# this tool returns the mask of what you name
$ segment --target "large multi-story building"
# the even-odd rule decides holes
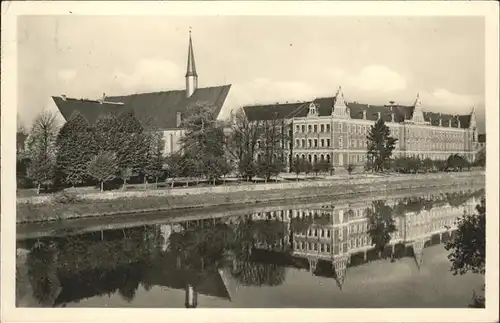
[[[285,159],[289,166],[294,158],[307,160],[312,163],[324,160],[336,166],[351,164],[362,164],[366,162],[367,136],[372,125],[379,119],[383,119],[390,130],[391,135],[397,139],[394,156],[411,156],[443,160],[453,154],[459,154],[472,161],[477,150],[478,133],[474,108],[467,115],[452,115],[425,111],[418,94],[413,105],[405,106],[393,103],[381,106],[375,106],[353,102],[346,102],[340,86],[335,97],[319,98],[309,102],[302,102],[266,105],[244,106],[243,110],[250,121],[281,119],[287,124],[290,142],[285,143]]]

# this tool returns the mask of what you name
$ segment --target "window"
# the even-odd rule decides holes
[[[326,139],[327,145],[327,147],[330,147],[330,139]]]
[[[316,134],[317,130],[317,125],[314,125],[314,131]]]
[[[298,139],[296,139],[296,148],[299,148],[300,146],[300,140]]]
[[[308,125],[308,132],[312,132],[312,126],[310,125]]]
[[[300,132],[300,127],[298,124],[296,127],[296,131],[297,133]]]
[[[303,125],[301,126],[302,132],[303,134],[305,131],[305,125]]]
[[[312,146],[312,140],[310,139],[308,139],[308,148],[311,148]]]
[[[314,147],[317,148],[318,146],[318,139],[314,139]]]
[[[324,126],[322,123],[320,127],[320,132],[324,132]]]
[[[321,139],[321,147],[324,147],[324,139]]]
[[[342,138],[340,136],[339,141],[339,148],[343,148]]]
[[[329,132],[330,132],[330,124],[327,124],[326,127],[326,131]]]
[[[306,147],[306,143],[305,139],[302,139],[302,148],[305,148]]]

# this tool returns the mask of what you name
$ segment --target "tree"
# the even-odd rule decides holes
[[[312,165],[309,161],[305,160],[304,159],[303,166],[303,170],[306,175],[307,176],[312,170]]]
[[[481,150],[480,149],[476,155],[474,163],[476,166],[485,167],[486,163],[486,149],[483,147]]]
[[[485,275],[486,247],[486,207],[484,196],[476,207],[476,214],[465,214],[456,221],[457,227],[456,235],[445,244],[445,249],[452,252],[447,256],[451,263],[451,270],[454,275],[462,275],[469,272]],[[485,308],[485,300],[484,296],[477,295],[474,290],[473,295],[473,303],[468,307]]]
[[[87,171],[89,175],[99,181],[100,187],[101,192],[105,190],[103,186],[104,182],[114,179],[118,170],[118,162],[115,154],[110,152],[100,152],[90,160],[87,166]]]
[[[60,130],[56,142],[57,150],[56,165],[57,179],[62,182],[71,184],[73,186],[84,182],[88,177],[87,166],[92,157],[95,155],[96,148],[93,130],[82,115],[76,112],[63,126]]]
[[[350,163],[349,164],[345,166],[346,170],[347,171],[349,175],[351,175],[355,168],[355,165],[354,165]]]
[[[292,171],[296,173],[296,180],[298,181],[299,174],[303,171],[304,167],[304,165],[303,160],[299,159],[300,158],[296,158],[293,160],[292,167]]]
[[[390,130],[385,124],[384,119],[379,119],[371,128],[370,132],[367,136],[367,154],[371,169],[376,172],[380,172],[387,168],[390,158],[395,147],[396,139],[390,136]]]
[[[422,165],[425,172],[428,172],[433,170],[434,168],[434,163],[430,158],[426,158],[422,161]]]
[[[36,194],[38,195],[40,192],[40,188],[43,183],[45,185],[53,181],[55,172],[55,162],[54,157],[44,152],[40,152],[38,155],[34,156],[30,161],[27,171],[28,176],[33,182],[37,184],[37,189]]]
[[[180,176],[182,172],[182,168],[181,161],[182,163],[182,158],[178,153],[174,153],[174,154],[168,156],[165,161],[167,174],[167,177],[171,177],[171,187],[173,188],[174,186],[175,178]]]
[[[164,147],[164,141],[161,133],[157,132],[148,133],[148,150],[146,154],[146,163],[144,169],[144,178],[147,183],[147,179],[155,179],[155,187],[157,187],[158,182],[158,178],[164,174],[164,159],[163,155]]]
[[[215,113],[216,109],[212,106],[200,105],[195,105],[188,108],[188,113],[187,117],[183,122],[186,132],[181,139],[181,145],[184,156],[184,163],[188,165],[187,169],[198,178],[202,176],[208,177],[221,176],[221,171],[214,172],[215,168],[219,169],[224,167],[223,163],[226,163],[224,150],[225,142],[224,128],[222,123],[218,121]]]
[[[454,275],[460,274],[461,275],[469,272],[483,274],[485,273],[486,231],[485,225],[486,223],[486,215],[485,217],[486,207],[484,197],[476,207],[476,214],[465,214],[456,221],[457,227],[456,235],[445,244],[445,249],[452,252],[448,256],[452,266],[451,269]]]
[[[39,194],[41,184],[51,182],[54,178],[54,174],[56,147],[56,142],[58,127],[55,114],[45,111],[38,115],[33,122],[30,132],[26,141],[26,153],[25,155],[29,161],[27,170],[29,178],[33,180],[37,185],[37,194]]]
[[[468,161],[463,157],[458,154],[451,154],[446,161],[446,166],[448,170],[451,170],[456,171],[456,170],[460,171],[464,170],[462,169],[469,166],[469,165]]]
[[[235,161],[237,165],[237,170],[240,175],[250,181],[256,173],[256,156],[258,148],[257,144],[261,134],[262,128],[262,121],[249,121],[242,108],[235,114],[230,127],[231,130],[226,137],[226,148],[228,153]]]
[[[123,180],[123,184],[122,189],[125,190],[126,188],[127,181],[131,178],[132,174],[132,169],[128,167],[127,168],[123,168],[120,170],[120,174],[119,177]]]
[[[263,121],[261,127],[260,144],[258,144],[258,154],[260,155],[259,170],[259,174],[267,180],[283,171],[285,165],[284,154],[284,149],[288,140],[288,136],[284,120],[279,119],[277,113],[272,119]]]

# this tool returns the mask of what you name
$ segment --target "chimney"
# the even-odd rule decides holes
[[[456,127],[461,128],[461,125],[459,117],[457,115],[458,125],[458,126]]]
[[[366,110],[363,110],[363,119],[366,120]]]
[[[176,117],[176,126],[179,127],[181,126],[182,120],[182,116],[181,112],[177,112]]]
[[[378,118],[377,120],[380,120],[381,118],[381,112],[377,112]]]
[[[440,114],[439,119],[439,126],[442,127],[442,119]]]
[[[452,117],[451,119],[450,117],[448,126],[451,128],[452,126]]]
[[[391,113],[391,121],[394,122],[395,122],[395,113],[393,113],[395,112]]]
[[[65,102],[67,98],[65,94],[62,94],[61,97]]]

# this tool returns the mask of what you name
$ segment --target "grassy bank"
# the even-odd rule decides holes
[[[284,184],[277,184],[238,186],[223,188],[219,187],[196,189],[131,192],[92,194],[77,196],[69,200],[46,196],[42,199],[35,197],[31,200],[27,199],[17,203],[17,223],[27,223],[114,215],[151,212],[178,209],[198,208],[236,204],[251,204],[272,201],[301,199],[325,197],[340,198],[353,195],[378,194],[382,192],[390,193],[415,190],[428,187],[439,187],[462,186],[466,188],[472,183],[476,185],[483,185],[485,181],[484,174],[473,172],[459,175],[450,174],[445,176],[432,174],[407,176],[391,178],[385,177],[365,179],[339,179],[334,181],[302,182]]]

